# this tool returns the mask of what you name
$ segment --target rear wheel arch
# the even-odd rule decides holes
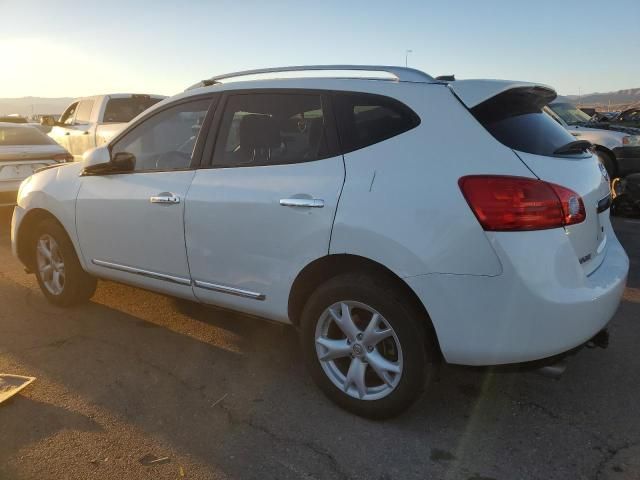
[[[350,254],[333,254],[316,259],[301,270],[294,281],[289,295],[288,308],[288,316],[293,325],[299,326],[302,313],[306,302],[315,289],[330,279],[346,273],[363,273],[390,283],[411,302],[416,309],[422,313],[423,327],[432,331],[436,344],[438,358],[442,358],[442,355],[436,333],[426,307],[413,290],[405,281],[384,265],[368,258]]]

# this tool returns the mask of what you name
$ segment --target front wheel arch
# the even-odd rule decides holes
[[[34,271],[36,267],[36,263],[33,249],[31,247],[35,241],[35,235],[37,232],[37,228],[43,221],[51,220],[57,223],[65,232],[69,238],[69,234],[57,217],[47,210],[39,208],[34,208],[26,213],[20,224],[17,234],[17,254],[19,259],[30,271]],[[76,250],[76,255],[80,258]]]

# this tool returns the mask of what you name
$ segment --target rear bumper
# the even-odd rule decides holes
[[[629,266],[628,258],[607,221],[606,232],[608,238],[605,257],[600,266],[588,276],[577,260],[563,229],[532,232],[518,236],[507,233],[494,234],[492,241],[504,266],[503,275],[493,277],[435,274],[412,277],[405,279],[423,301],[434,325],[443,355],[448,362],[467,365],[494,365],[534,361],[563,353],[586,342],[606,326],[616,311],[624,290]]]
[[[620,175],[626,175],[634,173],[640,173],[640,147],[631,146],[617,147],[612,150],[616,158],[618,169]]]

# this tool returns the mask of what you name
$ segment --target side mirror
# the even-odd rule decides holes
[[[106,146],[101,146],[84,152],[82,161],[83,165],[83,172],[87,174],[96,174],[105,172],[110,170],[111,160],[110,152]]]
[[[133,154],[126,152],[118,152],[112,157],[107,144],[88,151],[83,155],[83,173],[87,175],[97,175],[111,173],[121,173],[134,171],[136,159]]]

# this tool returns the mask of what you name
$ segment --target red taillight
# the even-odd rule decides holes
[[[70,154],[68,153],[64,153],[66,154],[58,154],[53,156],[53,160],[60,163],[68,162],[72,162],[74,161],[74,157]]]
[[[547,229],[561,227],[582,222],[586,217],[585,207],[582,199],[576,192],[561,186],[540,180],[521,177],[484,175],[461,177],[458,183],[465,198],[484,229],[488,231],[518,231]]]

